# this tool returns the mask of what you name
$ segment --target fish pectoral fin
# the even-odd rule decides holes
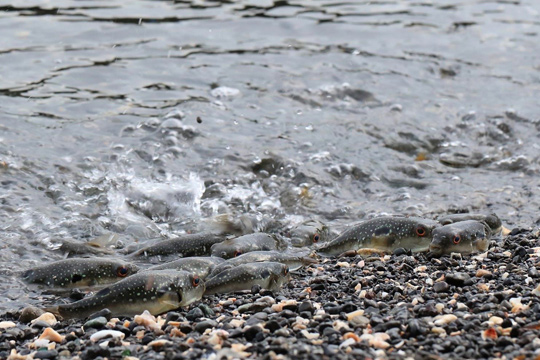
[[[362,248],[364,249],[359,249],[355,252],[359,255],[364,256],[371,256],[369,255],[377,254],[382,255],[388,253],[384,251],[379,249],[369,248]]]
[[[176,291],[169,290],[168,286],[163,288],[159,290],[158,291],[158,297],[159,295],[158,301],[163,304],[165,304],[171,306],[175,308],[179,308],[181,305],[181,300],[182,300],[179,295]]]

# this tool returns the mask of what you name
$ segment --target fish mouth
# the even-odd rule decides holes
[[[437,244],[430,244],[429,247],[429,251],[428,255],[434,256],[438,256],[442,255],[443,251],[442,246]]]

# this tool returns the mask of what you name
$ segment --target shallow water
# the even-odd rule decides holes
[[[204,228],[212,216],[225,213],[280,219],[285,224],[295,224],[314,217],[338,229],[367,217],[389,213],[434,217],[447,212],[496,212],[507,226],[534,226],[538,218],[540,101],[540,7],[535,0],[511,1],[197,1],[29,1],[2,1],[0,5],[0,187],[0,311],[41,301],[16,278],[17,271],[64,257],[58,249],[61,240],[87,241],[104,234],[120,234],[119,247]]]

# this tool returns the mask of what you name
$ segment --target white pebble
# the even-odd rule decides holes
[[[123,332],[115,330],[101,330],[91,335],[90,340],[94,342],[96,342],[102,339],[107,337],[111,337],[114,339],[124,339],[125,335]]]

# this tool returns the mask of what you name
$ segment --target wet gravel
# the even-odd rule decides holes
[[[0,330],[0,358],[20,359],[33,357],[44,359],[67,358],[93,359],[97,358],[182,359],[210,358],[319,359],[341,358],[411,359],[534,359],[540,357],[540,248],[539,231],[516,230],[485,253],[429,259],[425,254],[408,254],[402,251],[392,255],[363,258],[359,256],[327,259],[296,272],[291,282],[277,294],[255,287],[251,292],[207,297],[187,309],[180,309],[161,316],[156,328],[137,323],[131,318],[113,319],[106,310],[82,321],[60,321],[52,326],[64,339],[57,343],[45,344],[38,338],[49,325],[37,322],[33,324],[19,322],[19,310],[1,315]],[[116,330],[115,336],[91,340],[91,336],[103,330]]]

